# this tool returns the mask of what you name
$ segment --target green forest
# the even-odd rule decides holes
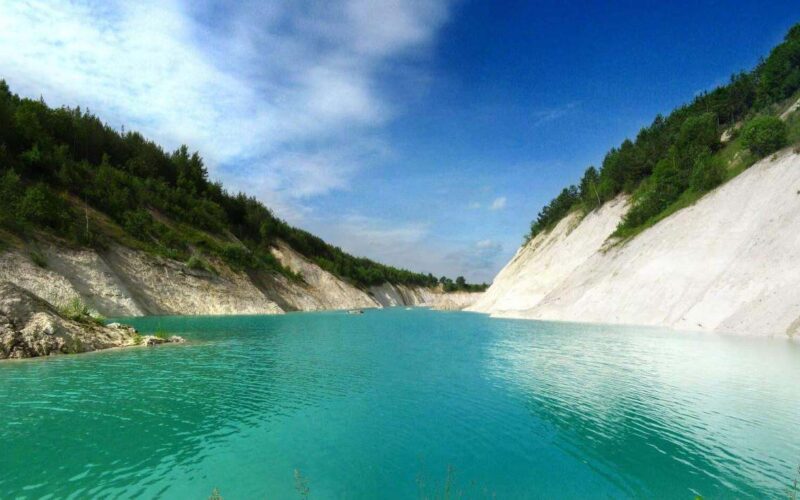
[[[115,242],[188,263],[189,267],[214,270],[206,258],[213,256],[240,270],[263,269],[284,274],[293,279],[303,279],[281,265],[270,252],[270,247],[280,240],[323,268],[360,287],[389,283],[428,286],[442,285],[450,290],[486,288],[468,284],[461,278],[455,281],[383,265],[366,258],[355,257],[307,232],[291,226],[277,217],[262,203],[242,193],[228,193],[219,182],[210,182],[207,169],[200,155],[183,146],[173,152],[166,152],[157,144],[132,131],[121,133],[105,124],[97,117],[78,108],[50,108],[41,100],[22,98],[12,93],[5,81],[0,81],[0,229],[26,239],[42,232],[59,238],[66,244],[102,249]]]
[[[648,127],[641,129],[634,140],[626,140],[606,154],[600,168],[588,167],[577,185],[566,187],[541,210],[531,225],[526,241],[551,228],[569,213],[578,210],[587,213],[622,193],[631,194],[632,204],[616,231],[614,236],[629,237],[679,209],[692,203],[708,191],[736,175],[759,159],[800,140],[800,121],[796,113],[786,123],[775,116],[789,98],[796,99],[800,90],[800,23],[791,28],[781,43],[751,71],[733,75],[728,83],[698,96],[689,104],[679,107],[665,117],[658,115]],[[729,140],[723,144],[720,139],[725,130],[732,132]]]

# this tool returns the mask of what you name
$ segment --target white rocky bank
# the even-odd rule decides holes
[[[272,252],[286,266],[303,277],[303,282],[292,281],[281,275],[263,272],[246,273],[234,271],[222,262],[212,262],[218,273],[190,269],[183,263],[115,245],[102,252],[85,249],[73,249],[51,244],[41,244],[40,252],[47,264],[43,267],[36,265],[26,251],[13,249],[0,253],[0,281],[9,281],[54,305],[65,304],[77,297],[104,316],[133,316],[155,314],[207,315],[212,314],[278,314],[288,311],[304,311],[401,306],[424,306],[452,308],[450,294],[442,294],[430,289],[387,284],[364,290],[355,287],[319,267],[282,242]],[[470,300],[458,298],[461,309],[473,302],[479,294],[470,294]]]
[[[795,336],[800,329],[800,155],[784,150],[774,159],[766,158],[689,207],[679,211],[633,238],[615,245],[608,239],[627,209],[627,200],[622,196],[581,218],[577,213],[564,218],[553,230],[541,234],[524,246],[498,275],[483,297],[468,309],[501,317],[662,326],[683,330],[697,330],[760,336]]]

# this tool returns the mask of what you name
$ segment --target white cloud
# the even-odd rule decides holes
[[[507,201],[506,197],[499,197],[495,199],[494,199],[489,207],[489,210],[494,211],[495,211],[503,209],[506,205]]]
[[[347,242],[347,250],[355,255],[369,257],[378,255],[383,263],[410,268],[416,271],[420,271],[430,268],[430,255],[420,249],[429,239],[429,228],[426,223],[416,222],[401,223],[357,214],[351,214],[314,223],[321,225],[316,231],[330,240]]]
[[[498,266],[502,265],[500,261],[503,257],[503,245],[487,239],[476,242],[473,246],[460,249],[447,255],[447,259],[451,262],[452,269],[454,270],[453,275],[462,275],[470,277],[474,280],[489,282],[493,279],[494,273]]]
[[[402,223],[377,217],[351,214],[343,217],[333,217],[328,219],[316,218],[312,223],[317,234],[330,241],[339,241],[346,242],[346,249],[355,255],[376,258],[383,263],[419,272],[450,276],[451,280],[460,275],[472,282],[488,282],[492,280],[497,270],[504,262],[503,245],[495,241],[488,239],[472,242],[457,242],[443,243],[435,238],[435,230],[426,222],[410,222]]]
[[[0,2],[0,68],[14,91],[33,97],[43,95],[49,104],[86,106],[113,126],[139,130],[171,150],[184,142],[202,153],[215,177],[260,197],[269,204],[297,208],[305,199],[349,186],[354,175],[387,149],[380,137],[380,128],[398,112],[380,89],[380,71],[386,63],[426,48],[448,16],[448,0],[284,0],[232,3],[222,11],[204,1],[148,0],[137,2],[91,0],[76,2],[34,0]],[[351,145],[370,144],[367,155]]]

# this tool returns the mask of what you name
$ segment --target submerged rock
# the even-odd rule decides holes
[[[106,325],[105,324],[106,328],[121,330],[126,330],[133,334],[137,333],[137,330],[133,327],[128,325],[124,325],[116,322],[113,322]]]
[[[79,321],[64,317],[49,303],[24,289],[8,282],[0,282],[0,359],[9,358],[27,358],[62,353],[77,353],[122,346],[133,345],[135,333],[133,328],[118,324],[113,327],[101,325],[87,317]]]
[[[168,343],[184,343],[185,339],[179,336],[161,337],[148,335],[141,338],[141,345],[148,346],[153,346]]]

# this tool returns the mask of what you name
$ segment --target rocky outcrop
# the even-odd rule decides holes
[[[497,277],[487,292],[471,309],[497,316],[536,319],[663,326],[678,329],[767,336],[796,336],[800,330],[800,300],[796,292],[800,283],[800,156],[786,149],[774,158],[766,158],[690,206],[670,216],[630,240],[616,243],[607,240],[626,211],[626,199],[619,198],[581,219],[577,213],[565,218],[553,230],[539,235],[523,247]]]
[[[134,345],[136,331],[123,325],[103,326],[90,320],[76,321],[63,317],[51,304],[20,287],[8,282],[0,282],[0,359],[9,358],[24,358],[63,353],[77,353],[122,346]]]
[[[218,274],[190,269],[182,263],[116,245],[103,252],[86,249],[73,249],[51,244],[42,244],[39,252],[44,260],[45,267],[34,264],[26,253],[19,251],[0,252],[0,280],[10,281],[56,305],[65,304],[77,297],[106,316],[136,316],[148,314],[184,314],[279,313],[283,311],[243,274],[234,272],[224,265],[217,266]]]
[[[169,343],[185,343],[185,338],[178,336],[162,337],[147,335],[149,336],[144,336],[139,340],[137,340],[136,344],[146,346],[154,346]]]

